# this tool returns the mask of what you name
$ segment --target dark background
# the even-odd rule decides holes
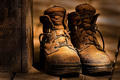
[[[39,45],[40,47],[39,38],[39,34],[43,33],[42,32],[42,25],[39,20],[39,16],[43,15],[44,10],[48,8],[53,6],[54,5],[62,6],[67,9],[67,13],[69,13],[73,11],[75,11],[75,7],[80,4],[84,3],[88,3],[95,7],[97,11],[97,13],[100,13],[100,15],[97,21],[97,24],[99,29],[103,35],[103,36],[105,43],[105,49],[110,57],[111,59],[111,61],[113,61],[115,57],[115,52],[117,48],[118,40],[118,39],[120,36],[120,0],[33,0],[33,19],[34,37],[34,62],[35,64],[39,64]],[[41,72],[36,69],[32,67],[30,71],[27,73],[17,73],[17,74],[14,80],[59,80],[59,77],[57,77],[51,76]],[[108,80],[108,76],[97,77],[87,76],[81,74],[78,78],[63,78],[63,80]],[[120,52],[118,56],[118,60],[117,64],[115,68],[115,72],[113,76],[113,80],[120,80]],[[0,80],[8,80],[7,77],[9,77],[9,74],[6,74],[0,73]],[[98,37],[98,39],[101,44],[102,44],[102,42],[100,37],[97,33]]]

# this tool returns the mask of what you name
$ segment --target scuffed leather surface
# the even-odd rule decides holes
[[[103,50],[101,46],[98,42],[96,36],[95,25],[96,27],[96,21],[99,15],[100,14],[95,14],[95,11],[93,7],[92,7],[87,8],[86,5],[88,4],[85,4],[77,6],[77,12],[73,12],[68,15],[68,25],[70,29],[71,32],[70,36],[71,34],[71,40],[74,46],[79,52],[79,53],[81,60],[81,64],[93,66],[105,65],[109,65],[111,64],[110,61],[109,57]],[[84,13],[81,12],[84,12],[87,11],[89,12]],[[89,44],[89,43],[93,43],[94,44]],[[82,7],[84,6],[84,8],[80,8]],[[91,10],[91,12],[90,9],[88,8],[91,8]],[[85,8],[86,10],[83,9]],[[92,10],[93,12],[92,11],[91,13]]]
[[[53,12],[50,13],[46,15],[43,15],[46,17],[42,17],[41,15],[40,20],[43,24],[43,33],[44,31],[43,35],[45,32],[45,36],[44,34],[41,42],[41,48],[44,52],[40,54],[45,54],[45,62],[46,64],[44,65],[71,65],[75,66],[76,65],[80,65],[80,59],[77,53],[77,52],[73,46],[70,40],[70,35],[68,33],[68,28],[66,24],[67,18],[66,14],[62,12],[54,12],[54,9]]]
[[[103,65],[109,65],[110,64],[110,60],[108,55],[106,53],[99,50],[93,45],[91,45],[83,51],[82,50],[79,54],[81,59],[81,63],[87,65],[94,66],[98,65],[96,66]]]

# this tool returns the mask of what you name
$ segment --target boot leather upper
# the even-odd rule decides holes
[[[41,15],[40,20],[43,25],[43,34],[44,34],[42,39],[41,42],[41,49],[44,50],[45,56],[47,63],[54,65],[70,65],[74,64],[72,65],[78,64],[76,65],[80,64],[80,60],[79,57],[70,40],[70,37],[67,30],[68,30],[65,21],[66,23],[66,13],[65,15],[66,10],[64,8],[56,6],[49,8],[43,13],[46,14],[42,16]]]
[[[109,57],[102,48],[100,44],[98,43],[96,35],[96,22],[97,18],[99,15],[100,14],[95,14],[96,11],[95,10],[92,6],[84,4],[82,5],[78,5],[76,8],[76,12],[73,12],[68,15],[68,26],[71,32],[71,40],[74,46],[79,52],[79,53],[81,60],[81,64],[93,66],[106,65],[110,65],[111,62],[110,61]]]

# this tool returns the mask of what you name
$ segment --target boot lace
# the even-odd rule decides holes
[[[52,43],[56,42],[54,41],[57,40],[62,37],[65,37],[65,41],[61,42],[57,42],[59,43],[59,46],[57,46],[57,44],[53,47],[55,48],[59,48],[64,46],[68,46],[68,47],[73,45],[69,44],[67,38],[70,39],[70,38],[66,33],[64,30],[64,34],[56,35],[56,36],[52,41]],[[51,32],[47,33],[43,33],[39,35],[39,38],[40,44],[43,45],[39,48],[42,48],[45,43],[48,43],[48,39],[49,39],[50,39],[50,38],[52,34]],[[42,36],[48,36],[48,38],[47,40],[47,38],[44,40],[41,39]],[[69,33],[69,32],[68,31],[68,33]]]
[[[80,32],[83,33],[81,32],[85,31],[87,35],[83,37],[83,41],[86,37],[92,36],[90,37],[93,37],[93,40],[92,40],[88,38],[89,42],[86,42],[85,45],[90,44],[91,45],[95,45],[97,49],[98,49],[105,52],[104,48],[105,48],[104,40],[102,35],[100,31],[98,29],[96,25],[95,24],[94,29],[91,29],[93,30],[89,29],[90,28],[84,29]],[[91,34],[86,32],[87,30],[91,30],[93,32],[95,33],[98,32],[101,38],[103,46],[102,49],[98,48],[99,47],[101,46],[94,41],[97,39],[92,32]]]
[[[104,50],[105,46],[103,37],[101,33],[98,29],[97,25],[95,24],[95,20],[90,28],[88,27],[82,27],[85,29],[81,30],[81,34],[84,30],[85,31],[87,35],[83,37],[83,41],[86,37],[92,36],[90,37],[93,37],[93,40],[92,40],[88,38],[89,42],[87,43],[86,41],[85,45],[90,44],[91,45],[95,45],[97,49],[98,49],[105,52],[105,48]],[[101,38],[103,47],[101,48],[103,49],[99,48],[100,46],[100,44],[98,44],[95,42],[96,38],[93,33],[94,31],[94,33],[98,32]],[[91,34],[86,32],[88,30],[92,31],[92,33]],[[81,17],[81,19],[85,19],[86,17]],[[88,17],[87,18],[91,18],[92,16]],[[91,27],[92,27],[92,28],[91,29]]]

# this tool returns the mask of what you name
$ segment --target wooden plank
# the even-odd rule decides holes
[[[0,21],[0,29],[1,27],[0,32],[1,34],[0,35],[2,36],[1,39],[2,39],[1,41],[2,45],[1,50],[2,48],[2,52],[0,52],[0,71],[2,72],[6,72],[11,71],[20,72],[21,70],[21,45],[20,41],[21,43],[21,36],[18,35],[21,35],[21,8],[18,8],[18,0],[0,0],[0,5],[1,5],[0,10],[0,14],[1,18]]]
[[[32,20],[32,0],[22,0],[22,62],[21,60],[22,64],[22,72],[27,72],[30,68],[32,65],[32,60],[33,62],[32,57],[33,53],[32,55],[33,50],[32,52],[33,48],[32,45],[33,47],[33,38],[32,34],[33,36],[32,32],[33,34]],[[24,27],[25,26],[27,27]]]
[[[32,0],[0,0],[0,32],[0,47],[0,72],[27,72],[30,67],[32,63],[32,32],[32,28],[31,11],[31,5]]]

